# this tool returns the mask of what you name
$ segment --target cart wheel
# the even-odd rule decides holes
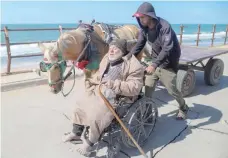
[[[176,85],[177,83],[177,89],[181,92],[183,97],[190,95],[193,91],[195,86],[196,78],[195,79],[195,74],[194,70],[190,69],[186,70],[188,71],[183,70],[179,70],[177,74],[177,80]]]
[[[212,86],[218,84],[222,75],[223,75],[224,67],[224,62],[220,59],[211,59],[211,61],[210,59],[206,65],[204,75],[204,80],[207,85],[211,85]]]

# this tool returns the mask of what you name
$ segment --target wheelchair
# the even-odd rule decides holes
[[[146,142],[150,136],[153,132],[155,127],[158,115],[158,111],[156,103],[150,98],[146,97],[144,93],[141,88],[141,91],[137,98],[134,102],[130,104],[119,98],[115,112],[119,117],[131,134],[138,144],[141,148]],[[106,158],[117,158],[120,153],[125,153],[121,150],[121,146],[123,145],[128,148],[137,148],[137,147],[130,138],[124,130],[119,123],[115,117],[109,126],[105,129],[101,135],[96,147],[95,153],[97,153],[102,142],[107,143],[107,147]],[[82,134],[87,140],[88,136],[88,128]],[[143,66],[146,67],[147,65],[142,62]]]
[[[131,104],[126,103],[123,101],[119,101],[118,103],[118,107],[114,110],[123,122],[125,126],[129,131],[137,142],[139,146],[143,146],[146,142],[149,137],[152,133],[155,127],[158,114],[158,112],[156,104],[152,99],[145,96],[143,92],[141,92],[135,102]],[[106,158],[116,158],[120,153],[124,153],[121,150],[121,146],[123,145],[127,147],[128,148],[137,148],[134,144],[130,138],[125,132],[121,126],[115,118],[114,118],[111,124],[106,128],[101,136],[96,148],[96,153],[98,152],[101,142],[103,142],[107,143],[107,147]]]

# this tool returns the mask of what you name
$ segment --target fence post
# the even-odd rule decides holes
[[[182,24],[180,27],[180,46],[182,43],[182,38],[184,26]]]
[[[61,36],[62,33],[62,27],[63,26],[59,25],[59,30]]]
[[[212,47],[214,44],[214,40],[215,38],[214,37],[216,29],[216,24],[213,25],[213,26],[212,39],[210,40],[212,40],[211,45]]]
[[[228,36],[228,24],[226,28],[226,33],[225,38],[224,45],[226,45],[226,43]]]
[[[196,42],[196,46],[199,46],[199,40],[200,42],[199,36],[201,33],[200,34],[201,25],[199,23],[198,27],[197,38]]]
[[[11,64],[11,57],[10,42],[9,38],[8,29],[6,25],[4,28],[5,41],[7,50],[8,61],[7,62],[7,74],[10,74]]]

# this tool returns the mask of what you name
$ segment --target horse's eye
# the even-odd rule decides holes
[[[54,69],[57,69],[59,67],[56,65],[54,65]]]

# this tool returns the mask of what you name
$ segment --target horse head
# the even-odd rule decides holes
[[[62,86],[64,82],[64,74],[66,70],[67,66],[66,61],[70,60],[77,63],[86,62],[84,66],[84,71],[94,71],[98,70],[100,61],[107,52],[109,47],[90,27],[84,27],[90,25],[80,25],[77,29],[65,32],[61,34],[57,41],[46,46],[42,43],[38,43],[39,48],[40,48],[44,55],[43,61],[40,62],[40,70],[43,72],[47,72],[48,80],[49,85],[52,92],[56,94],[62,90]],[[95,54],[93,50],[95,46],[97,50]]]

